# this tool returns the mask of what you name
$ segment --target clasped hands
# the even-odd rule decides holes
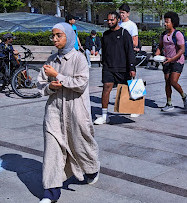
[[[44,71],[47,76],[57,78],[55,77],[59,74],[58,73],[52,66],[48,65],[44,65],[44,67],[43,65]],[[49,88],[53,90],[57,90],[61,88],[62,86],[62,84],[58,81],[51,81],[49,85]]]

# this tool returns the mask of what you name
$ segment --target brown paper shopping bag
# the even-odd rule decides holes
[[[144,114],[145,97],[135,100],[131,100],[129,94],[128,86],[124,84],[118,84],[116,97],[114,109],[115,112],[123,113],[128,114]]]

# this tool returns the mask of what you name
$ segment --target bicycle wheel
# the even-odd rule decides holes
[[[12,88],[14,92],[14,93],[23,98],[35,98],[40,96],[40,93],[38,92],[37,85],[37,77],[39,73],[40,70],[38,68],[29,66],[27,67],[27,71],[25,67],[21,67],[17,70],[14,72],[11,83]]]

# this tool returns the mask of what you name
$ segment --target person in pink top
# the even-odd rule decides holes
[[[175,44],[172,38],[172,37],[175,31],[175,28],[179,26],[179,18],[177,13],[173,12],[169,11],[171,12],[168,12],[164,15],[165,25],[166,30],[161,37],[160,40],[159,46],[156,52],[156,55],[160,55],[162,52],[166,58],[166,60],[163,64],[163,70],[165,78],[165,88],[167,100],[166,106],[161,109],[163,111],[170,111],[174,109],[172,105],[171,97],[172,93],[172,87],[177,91],[179,92],[183,100],[185,110],[186,108],[187,110],[187,94],[185,94],[182,88],[178,83],[178,81],[183,69],[184,63],[185,42],[183,34],[179,31],[176,32],[176,42]]]

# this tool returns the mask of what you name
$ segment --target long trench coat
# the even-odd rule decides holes
[[[59,73],[56,78],[48,77],[46,75],[43,68],[40,72],[38,78],[38,88],[43,95],[49,95],[49,98],[46,104],[43,129],[44,135],[44,148],[43,171],[43,185],[45,189],[57,187],[61,187],[63,182],[65,180],[73,175],[80,181],[84,180],[84,173],[92,174],[98,171],[100,166],[98,159],[98,146],[94,138],[94,131],[91,117],[89,91],[89,87],[88,83],[89,77],[89,71],[87,62],[85,56],[74,49],[60,59],[57,54],[50,56],[47,62],[50,65]],[[48,88],[50,81],[58,79],[62,84],[62,88],[54,91]]]

